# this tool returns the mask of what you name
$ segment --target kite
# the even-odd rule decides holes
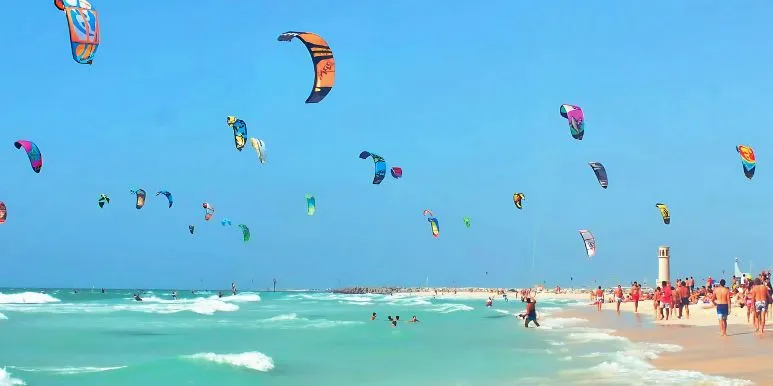
[[[42,156],[40,152],[38,147],[33,142],[25,140],[19,140],[13,143],[17,150],[23,147],[27,154],[32,168],[35,173],[40,173],[42,166]]]
[[[560,115],[568,120],[572,137],[578,140],[582,140],[584,133],[584,115],[582,109],[578,106],[571,105],[567,104],[563,104],[560,108]]]
[[[310,194],[306,194],[305,196],[307,204],[307,215],[312,217],[315,213],[316,209],[315,198],[314,196]]]
[[[590,258],[594,256],[596,252],[596,242],[594,237],[590,231],[586,230],[579,230],[580,235],[583,240],[588,258]]]
[[[0,224],[2,224],[6,222],[7,216],[7,208],[5,203],[1,201],[0,202]]]
[[[103,207],[106,203],[109,204],[110,200],[109,196],[108,196],[104,194],[100,194],[98,201],[98,204],[100,208],[104,208]]]
[[[369,157],[371,157],[374,163],[375,172],[374,173],[373,184],[380,184],[384,178],[386,173],[386,164],[384,158],[376,154],[371,153],[367,151],[362,151],[359,156],[360,159],[366,159]]]
[[[756,168],[756,158],[753,150],[751,147],[743,145],[739,145],[735,148],[739,154],[741,158],[743,170],[745,175],[748,179],[752,179],[754,175]]]
[[[402,173],[402,168],[398,167],[392,167],[390,171],[393,178],[397,179],[402,177],[403,171]]]
[[[434,215],[431,210],[427,209],[426,208],[423,212],[423,216],[429,216],[428,219],[427,219],[431,226],[431,231],[434,238],[438,238],[439,236],[439,224],[437,218],[434,217]]]
[[[243,234],[243,238],[244,242],[248,242],[250,238],[250,233],[249,229],[246,225],[242,224],[239,224],[238,226],[241,230]]]
[[[194,234],[195,227],[193,226],[195,225],[189,225],[188,228],[190,234]]]
[[[313,63],[315,75],[312,91],[304,103],[316,103],[321,102],[332,89],[335,81],[335,63],[332,51],[327,43],[323,38],[316,34],[308,32],[302,32],[288,31],[278,36],[277,40],[289,42],[295,37],[302,41],[308,50]]]
[[[146,192],[142,189],[139,189],[135,190],[131,190],[130,193],[136,195],[136,209],[141,209],[144,205],[145,204]]]
[[[238,151],[241,151],[244,147],[246,143],[247,139],[247,129],[246,124],[242,119],[238,119],[234,116],[227,116],[227,123],[233,130],[234,134],[235,146]]]
[[[256,151],[258,155],[261,164],[265,164],[266,160],[265,148],[265,144],[262,140],[254,138],[250,138],[250,142],[252,146]]]
[[[466,227],[469,228],[471,227],[471,221],[470,217],[464,217],[464,219],[463,220]]]
[[[71,48],[73,59],[80,64],[92,64],[93,59],[100,41],[100,34],[98,16],[97,10],[92,9],[89,1],[85,0],[55,0],[54,3],[57,8],[65,12],[68,24],[71,44]]]
[[[608,183],[607,174],[605,168],[601,163],[597,162],[590,162],[589,164],[593,170],[598,180],[598,181],[602,188],[607,189]]]
[[[525,196],[524,193],[514,193],[513,196],[513,200],[515,205],[517,209],[522,209],[523,207],[523,200],[525,200]]]
[[[666,204],[661,203],[657,203],[656,206],[659,210],[663,219],[664,224],[670,224],[670,212]]]
[[[173,204],[173,197],[171,193],[167,191],[161,190],[163,191],[160,191],[155,194],[156,196],[163,195],[168,199],[168,203],[170,209],[171,208]]]
[[[202,205],[202,206],[205,210],[205,215],[204,217],[205,221],[208,221],[212,218],[213,214],[214,216],[215,208],[205,201]]]
[[[221,220],[221,225],[223,226],[227,226],[225,225],[231,226],[232,224],[231,220],[227,218],[223,218],[225,219]]]

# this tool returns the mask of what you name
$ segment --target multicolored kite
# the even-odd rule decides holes
[[[5,203],[1,201],[0,202],[0,224],[2,224],[6,222],[7,216],[7,208]]]
[[[98,16],[97,11],[92,8],[89,1],[85,0],[54,0],[55,6],[60,10],[64,11],[66,15],[69,29],[72,54],[74,60],[81,64],[92,64],[93,59],[100,41],[100,34]]]
[[[469,228],[471,227],[471,221],[470,217],[464,217],[464,219],[463,220],[466,227]]]
[[[525,195],[526,194],[518,192],[520,193],[514,193],[513,196],[513,200],[515,205],[517,209],[522,209],[523,207],[523,202],[525,199]]]
[[[659,210],[661,214],[664,224],[670,224],[670,212],[666,204],[661,203],[657,203],[656,206]]]
[[[597,162],[590,162],[589,164],[593,170],[596,176],[598,181],[602,188],[607,189],[608,183],[607,174],[605,168],[601,163]]]
[[[238,151],[242,151],[246,143],[247,139],[247,129],[246,124],[243,120],[239,119],[234,116],[227,116],[227,124],[233,129],[235,142],[235,146]]]
[[[374,173],[373,184],[380,184],[384,178],[386,173],[386,164],[384,158],[376,154],[371,153],[367,151],[362,151],[359,156],[360,159],[366,159],[369,157],[371,157],[374,163],[375,172]]]
[[[100,208],[103,208],[106,203],[109,204],[110,200],[109,196],[108,196],[105,194],[100,194],[99,198],[98,199],[98,204]]]
[[[171,208],[173,204],[173,197],[171,193],[167,191],[163,190],[161,191],[160,191],[155,194],[156,196],[163,195],[168,199],[168,204],[169,208]]]
[[[578,106],[571,105],[567,104],[563,104],[560,108],[560,115],[568,120],[572,137],[578,140],[582,140],[584,133],[584,115],[582,109]]]
[[[586,230],[579,230],[580,234],[585,246],[588,259],[594,256],[596,252],[596,242],[594,237],[590,231]]]
[[[261,164],[265,164],[266,160],[265,149],[265,145],[263,141],[259,139],[254,138],[250,138],[250,142],[252,147],[256,150],[257,153]]]
[[[130,193],[136,195],[136,202],[135,206],[138,210],[142,208],[144,206],[146,197],[146,193],[144,189],[138,189],[134,190],[130,190]]]
[[[305,196],[307,204],[307,215],[312,217],[315,213],[316,209],[315,198],[314,196],[310,194],[306,194]]]
[[[202,205],[202,206],[205,210],[205,215],[204,217],[205,221],[209,221],[211,219],[215,212],[215,208],[213,206],[206,202],[205,201]]]
[[[288,31],[278,36],[277,40],[290,42],[293,38],[297,38],[302,41],[308,50],[313,62],[315,77],[312,90],[305,103],[317,103],[323,100],[332,89],[335,81],[335,63],[332,51],[327,43],[323,38],[316,34],[308,32],[304,32]]]
[[[739,154],[741,158],[743,169],[745,175],[748,179],[752,179],[754,175],[756,168],[756,158],[753,150],[751,147],[743,145],[739,145],[735,148]]]
[[[390,171],[393,178],[397,179],[402,177],[403,173],[402,168],[398,167],[392,167]]]
[[[13,143],[17,150],[23,147],[27,154],[29,159],[30,164],[34,172],[40,173],[42,166],[42,156],[38,147],[33,142],[25,140],[19,140]]]
[[[423,212],[423,216],[429,216],[427,219],[431,226],[431,231],[434,238],[438,238],[439,236],[439,224],[437,218],[434,217],[434,215],[431,210],[427,209],[426,208]]]

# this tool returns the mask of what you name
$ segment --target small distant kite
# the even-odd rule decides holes
[[[110,203],[110,199],[108,195],[104,194],[100,194],[100,195],[98,199],[98,204],[100,208],[103,208],[106,203],[108,204]]]
[[[426,208],[423,212],[423,216],[429,216],[427,219],[431,226],[431,231],[434,238],[438,238],[439,236],[439,224],[437,219],[434,215],[431,210],[427,209]]]
[[[221,225],[223,226],[227,226],[225,225],[231,226],[232,224],[231,220],[227,218],[223,218],[225,219],[221,220]]]
[[[754,175],[756,168],[756,159],[755,154],[752,148],[748,146],[743,145],[739,145],[735,148],[739,154],[741,158],[744,174],[748,179],[752,179]]]
[[[239,119],[234,116],[227,116],[227,123],[233,130],[234,134],[235,146],[238,151],[242,151],[246,143],[247,139],[247,129],[246,124],[243,120]]]
[[[146,197],[146,193],[144,189],[139,189],[135,190],[131,190],[130,193],[136,195],[136,201],[135,205],[136,209],[140,209],[144,206]]]
[[[304,32],[288,31],[278,36],[277,40],[289,42],[294,38],[297,38],[303,42],[309,52],[313,63],[315,75],[314,82],[312,90],[305,103],[316,103],[321,102],[332,89],[335,81],[335,63],[332,51],[326,41],[318,35],[310,32]]]
[[[560,108],[560,115],[568,121],[570,127],[570,131],[573,138],[578,140],[582,140],[584,135],[584,115],[582,109],[578,106],[571,105],[567,104],[563,104]]]
[[[315,213],[316,209],[315,197],[314,196],[310,194],[306,194],[305,196],[307,204],[307,215],[312,217]]]
[[[241,230],[243,234],[243,238],[244,242],[248,242],[250,238],[250,232],[248,227],[244,224],[239,224],[238,226]]]
[[[163,190],[161,191],[160,191],[155,194],[156,196],[163,195],[168,199],[168,204],[169,208],[171,208],[173,204],[173,197],[171,193],[167,191]]]
[[[664,224],[670,224],[670,212],[666,204],[661,203],[657,203],[656,206],[659,210],[661,214]]]
[[[596,176],[598,181],[602,188],[607,189],[608,185],[607,173],[604,166],[598,162],[590,162],[589,164],[594,172]]]
[[[252,147],[256,150],[257,153],[261,164],[265,164],[266,160],[265,148],[265,144],[262,140],[254,138],[250,138],[250,142]]]
[[[204,217],[205,221],[209,221],[211,219],[215,212],[215,208],[213,206],[206,202],[205,201],[202,205],[202,206],[205,210],[205,215]]]
[[[189,225],[188,228],[190,234],[194,234],[195,227],[193,226],[195,225]]]
[[[463,220],[466,227],[469,228],[471,227],[471,221],[470,217],[464,217],[464,219]]]
[[[374,173],[373,184],[380,184],[383,180],[385,176],[386,172],[386,163],[383,157],[376,154],[371,153],[367,151],[362,151],[359,156],[360,159],[366,159],[369,157],[371,157],[374,163]]]
[[[0,202],[0,224],[2,224],[6,222],[7,216],[7,208],[5,203],[1,201]]]
[[[518,192],[513,194],[513,201],[517,209],[519,209],[519,210],[523,208],[523,202],[525,199],[525,194],[523,193]]]
[[[402,177],[403,173],[403,172],[401,167],[392,167],[390,171],[393,178],[398,179]]]
[[[86,0],[54,0],[55,7],[65,12],[68,24],[73,59],[80,64],[92,64],[93,59],[100,41],[100,31],[97,11],[92,8],[90,2]]]
[[[595,239],[593,235],[590,231],[586,230],[578,230],[584,243],[586,249],[587,257],[590,258],[594,256],[596,252],[596,243]]]
[[[17,150],[23,147],[27,154],[29,159],[30,164],[32,168],[35,173],[40,173],[42,166],[42,156],[40,151],[36,144],[30,141],[24,140],[19,140],[13,143]]]

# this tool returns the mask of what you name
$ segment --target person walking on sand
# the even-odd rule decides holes
[[[656,320],[658,320],[662,319],[662,312],[660,306],[660,301],[662,296],[662,292],[660,287],[657,287],[654,292],[653,297],[653,301],[654,315]]]
[[[720,336],[727,336],[727,319],[730,313],[731,297],[729,290],[725,286],[726,283],[724,279],[720,279],[720,286],[713,291],[714,295],[712,302],[715,305],[719,321],[720,332]]]
[[[661,309],[662,308],[665,316],[665,320],[669,320],[670,312],[673,296],[673,292],[670,284],[665,281],[662,281]]]
[[[632,286],[630,292],[631,298],[634,303],[635,314],[636,313],[638,313],[638,303],[640,299],[640,296],[641,290],[637,282],[635,281]]]
[[[754,285],[752,288],[752,293],[754,298],[755,326],[755,332],[760,332],[760,335],[764,335],[764,329],[766,320],[767,302],[768,296],[767,287],[763,285],[759,277],[754,279]]]
[[[603,302],[604,304],[604,294],[602,289],[600,285],[595,291],[597,307],[597,311],[601,312],[602,307]]]
[[[619,315],[620,311],[620,306],[623,300],[623,292],[620,284],[619,283],[617,287],[614,292],[614,293],[616,304],[616,311]]]

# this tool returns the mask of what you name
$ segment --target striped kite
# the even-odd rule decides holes
[[[206,202],[205,201],[202,205],[202,206],[205,210],[205,215],[204,217],[205,221],[209,221],[211,219],[215,212],[215,208],[213,206]]]
[[[439,236],[439,224],[432,211],[426,208],[423,212],[423,216],[429,216],[427,219],[431,226],[431,231],[434,238],[438,238]]]
[[[659,210],[661,214],[664,224],[670,224],[670,212],[666,204],[660,203],[656,203],[656,206]]]
[[[608,185],[607,173],[604,166],[598,162],[590,162],[589,164],[593,170],[596,176],[598,181],[602,188],[607,189]]]
[[[144,189],[138,189],[134,190],[131,190],[130,193],[136,195],[136,202],[135,206],[138,210],[142,208],[143,207],[145,203],[146,193]]]
[[[360,159],[366,159],[369,157],[371,157],[374,163],[374,167],[375,169],[374,173],[373,184],[380,184],[383,180],[385,176],[386,172],[386,163],[383,157],[376,154],[371,153],[367,151],[362,151],[359,156]]]
[[[332,51],[326,41],[318,35],[310,32],[304,32],[288,31],[278,36],[277,40],[289,42],[294,38],[297,38],[303,42],[309,52],[313,63],[315,75],[314,82],[311,92],[305,103],[316,103],[321,102],[332,89],[335,82],[335,63]]]
[[[228,126],[232,128],[234,133],[235,146],[238,151],[242,151],[246,143],[247,139],[247,129],[246,124],[243,120],[239,119],[234,116],[227,116],[227,122]]]
[[[560,108],[560,115],[568,121],[570,127],[570,131],[573,138],[578,140],[582,140],[584,135],[584,114],[581,108],[578,106],[566,104],[562,104]]]
[[[754,175],[756,168],[756,158],[753,150],[751,147],[743,145],[739,145],[735,148],[739,154],[741,158],[743,170],[745,175],[748,179],[752,179]]]
[[[515,205],[517,209],[522,209],[523,207],[523,202],[525,199],[525,195],[526,194],[518,192],[520,193],[514,193],[513,196],[513,200]]]
[[[258,155],[259,160],[261,164],[265,164],[266,160],[265,148],[265,144],[262,140],[254,138],[250,138],[250,141],[251,145],[256,151]]]
[[[81,64],[92,64],[93,59],[100,41],[100,31],[97,11],[92,8],[88,0],[54,0],[55,6],[60,10],[64,11],[67,19],[69,30],[71,45],[72,56],[75,61]]]
[[[595,239],[593,235],[590,231],[586,230],[579,230],[580,235],[583,240],[588,258],[593,257],[596,253],[596,243]]]

